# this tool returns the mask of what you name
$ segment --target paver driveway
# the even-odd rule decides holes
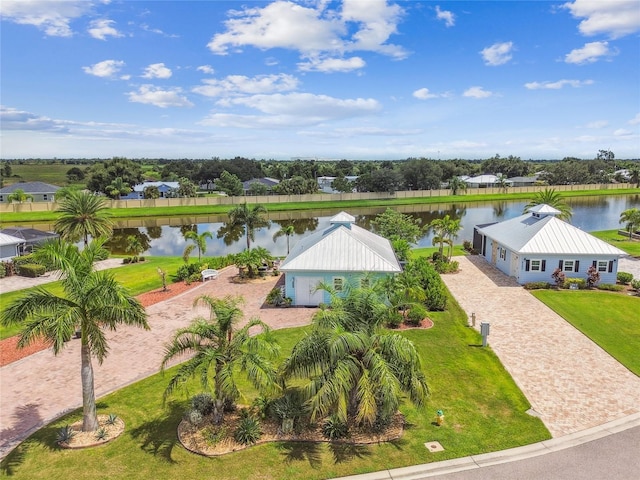
[[[460,273],[442,276],[446,285],[468,315],[476,313],[476,329],[482,321],[490,323],[489,343],[554,437],[577,432],[640,411],[640,379],[518,284],[478,256],[454,258],[460,263]]]
[[[295,308],[285,309],[263,308],[266,296],[276,283],[277,277],[267,277],[249,284],[237,284],[231,280],[237,270],[234,266],[221,270],[220,276],[180,295],[147,308],[150,331],[129,327],[119,327],[117,332],[107,332],[110,354],[101,366],[94,361],[96,397],[101,396],[141,379],[158,372],[164,352],[164,345],[171,337],[175,330],[187,325],[196,315],[207,315],[208,311],[203,308],[193,309],[192,305],[195,298],[203,294],[219,297],[227,295],[242,295],[245,299],[244,320],[257,316],[274,328],[284,328],[309,324],[315,308]],[[34,431],[64,413],[81,406],[80,363],[80,341],[72,340],[56,358],[50,350],[45,350],[0,368],[0,459],[16,445]]]

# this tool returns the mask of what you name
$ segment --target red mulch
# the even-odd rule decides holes
[[[2,367],[45,349],[51,345],[47,341],[41,340],[34,342],[27,347],[21,349],[17,348],[19,336],[16,335],[0,341],[0,367]],[[196,286],[197,282],[189,285],[183,282],[168,285],[166,292],[161,289],[142,294],[136,297],[144,307],[147,307],[178,295]]]

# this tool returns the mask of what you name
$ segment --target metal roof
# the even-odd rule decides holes
[[[20,244],[25,243],[25,240],[23,239],[18,238],[8,234],[0,233],[0,246],[16,245]]]
[[[366,230],[354,224],[345,222],[353,217],[343,212],[332,219],[333,224],[325,230],[315,233],[298,241],[280,267],[283,272],[300,271],[373,272],[384,272],[393,273],[400,272],[401,268],[389,240]]]
[[[478,227],[478,231],[509,249],[520,254],[564,254],[587,255],[627,255],[623,251],[551,215],[536,217],[531,212],[518,217],[488,226]]]

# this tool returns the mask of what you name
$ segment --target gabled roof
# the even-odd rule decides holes
[[[25,240],[20,238],[15,237],[11,235],[3,233],[0,233],[0,246],[16,245],[20,244],[25,243]]]
[[[56,238],[60,236],[55,233],[47,232],[34,229],[26,227],[11,227],[0,230],[0,233],[10,235],[28,242],[34,242],[43,241],[52,238]]]
[[[344,211],[331,219],[332,225],[324,230],[313,234],[298,241],[280,267],[285,273],[294,271],[353,272],[382,272],[393,273],[400,272],[401,268],[389,241],[352,223],[356,219]]]
[[[515,218],[486,226],[477,227],[479,232],[494,240],[512,251],[522,254],[546,254],[550,255],[561,254],[586,255],[627,255],[623,251],[549,214],[537,218],[535,213],[528,213]],[[548,206],[543,207],[552,208]]]
[[[248,190],[253,183],[260,183],[268,187],[272,187],[279,184],[280,182],[279,180],[272,178],[268,177],[265,177],[261,178],[254,178],[243,182],[243,189]]]
[[[22,182],[13,184],[0,189],[0,194],[10,194],[16,192],[14,191],[20,189],[29,194],[45,194],[54,193],[62,187],[42,182],[37,181],[35,182]]]
[[[158,187],[165,186],[171,189],[179,189],[179,182],[165,181],[150,181],[148,182],[144,182],[141,184],[136,184],[133,188],[133,192],[143,192],[145,188],[152,186]]]

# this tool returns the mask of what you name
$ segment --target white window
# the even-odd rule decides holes
[[[564,260],[562,270],[565,272],[574,272],[574,261],[572,260]]]
[[[603,261],[601,260],[597,262],[597,271],[600,272],[607,272],[608,270],[608,261]]]
[[[532,259],[530,262],[530,270],[533,271],[541,271],[541,269],[542,261],[538,259],[534,260]]]
[[[43,200],[46,201],[48,200],[47,194],[43,194]]]
[[[344,288],[344,279],[341,277],[334,277],[333,280],[333,286],[335,291],[338,292],[342,292]]]
[[[499,255],[502,260],[506,260],[506,249],[502,248],[500,248],[500,252]]]

